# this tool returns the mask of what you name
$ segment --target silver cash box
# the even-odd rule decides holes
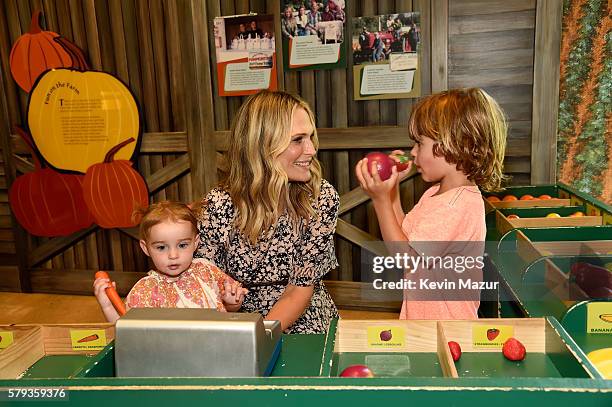
[[[117,377],[253,377],[269,375],[280,352],[282,331],[280,321],[264,321],[260,314],[236,313],[224,313],[206,309],[133,308],[117,321],[115,336],[115,364]]]

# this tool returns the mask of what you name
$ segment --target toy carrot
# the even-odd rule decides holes
[[[93,335],[89,335],[78,340],[77,343],[81,343],[94,341],[98,339],[99,339],[99,335],[95,334],[91,334]]]
[[[115,289],[112,285],[104,289],[109,299],[117,311],[120,316],[124,315],[126,312],[125,306],[123,302],[117,293]],[[95,273],[95,279],[101,278],[105,278],[109,279],[109,274],[103,271],[99,271]]]

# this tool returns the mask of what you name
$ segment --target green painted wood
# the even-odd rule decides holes
[[[276,377],[291,376],[319,376],[321,370],[321,366],[325,344],[326,335],[322,334],[316,335],[284,335],[282,347],[278,360],[275,367],[270,375]]]
[[[89,363],[91,356],[83,355],[50,355],[42,358],[28,369],[23,376],[23,378],[66,378],[73,377],[81,370],[83,366]]]
[[[346,368],[352,365],[367,365],[376,377],[444,377],[439,362],[438,357],[436,353],[385,353],[349,352],[347,353],[338,353],[334,354],[331,376],[338,376]]]

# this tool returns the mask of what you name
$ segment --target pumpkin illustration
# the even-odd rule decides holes
[[[38,149],[49,164],[58,169],[74,171],[85,173],[91,165],[102,162],[106,152],[126,138],[132,137],[137,140],[141,131],[139,111],[135,99],[127,87],[119,80],[107,73],[94,71],[80,71],[62,68],[48,71],[41,76],[31,92],[28,107],[28,122],[30,131]],[[137,142],[117,153],[117,160],[129,160],[133,155]]]
[[[72,174],[62,174],[49,168],[42,168],[29,135],[22,130],[18,128],[16,130],[30,148],[36,170],[16,178],[9,190],[9,202],[11,209],[17,220],[27,232],[33,235],[42,237],[65,236],[90,226],[94,220],[84,201],[82,192],[83,176]]]
[[[35,11],[33,14],[29,32],[22,35],[17,39],[11,50],[10,57],[10,67],[13,78],[24,91],[29,92],[36,80],[42,72],[52,68],[67,67],[71,67],[73,63],[71,56],[64,49],[61,44],[53,40],[60,35],[51,31],[42,31],[39,22],[41,11]]]
[[[91,166],[87,171],[84,178],[83,187],[84,199],[99,226],[106,228],[132,227],[140,222],[132,219],[134,209],[148,206],[148,190],[145,182],[139,173],[132,168],[132,162],[125,160],[114,160],[115,154],[125,146],[134,142],[134,138],[129,138],[110,149],[106,155],[103,162]]]
[[[63,37],[59,36],[59,37],[54,38],[54,41],[62,46],[66,52],[71,56],[72,62],[71,67],[81,71],[88,70],[89,66],[87,62],[84,54],[82,50],[76,45],[70,41]]]

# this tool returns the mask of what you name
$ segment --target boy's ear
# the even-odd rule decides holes
[[[145,241],[144,240],[140,240],[139,243],[141,248],[146,255],[150,257],[150,255]]]

